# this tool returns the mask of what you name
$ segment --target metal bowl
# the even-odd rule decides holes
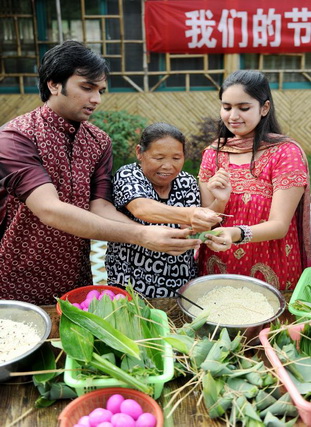
[[[285,309],[286,305],[285,299],[279,290],[269,284],[258,279],[242,275],[228,274],[212,275],[202,276],[188,282],[179,289],[179,294],[196,303],[203,296],[215,288],[227,286],[238,288],[247,287],[254,292],[260,292],[265,296],[273,308],[274,314],[273,316],[263,321],[257,323],[240,325],[220,324],[208,321],[199,332],[201,335],[210,334],[215,332],[217,336],[222,328],[227,328],[229,335],[232,337],[236,336],[238,332],[241,332],[251,344],[255,344],[259,343],[258,334],[262,329],[280,316]],[[188,311],[192,304],[183,298],[178,296],[177,299],[178,304],[182,311],[192,320],[196,316]]]
[[[9,379],[11,372],[17,372],[20,367],[26,367],[31,361],[35,351],[39,348],[48,337],[50,333],[52,324],[49,315],[42,309],[34,304],[13,300],[0,300],[0,319],[10,320],[18,322],[23,322],[27,324],[32,324],[35,328],[40,337],[40,341],[27,351],[19,356],[4,363],[0,363],[0,382],[3,382]]]

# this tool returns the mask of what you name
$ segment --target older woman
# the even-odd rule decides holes
[[[222,220],[217,214],[209,209],[200,207],[200,194],[196,179],[186,172],[182,171],[185,158],[185,137],[176,127],[165,123],[156,123],[149,126],[143,131],[140,142],[136,149],[137,158],[139,162],[123,166],[116,173],[113,183],[113,193],[114,203],[118,210],[124,213],[130,218],[139,223],[147,225],[151,224],[166,225],[175,228],[191,226],[194,231],[206,231]],[[175,256],[149,250],[137,245],[109,242],[106,257],[106,267],[108,274],[108,283],[127,285],[129,281],[135,290],[148,297],[167,297],[174,296],[176,291],[185,283],[196,276],[196,268],[192,249],[181,255]]]

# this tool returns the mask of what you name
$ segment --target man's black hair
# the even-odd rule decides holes
[[[51,94],[46,82],[51,81],[62,84],[64,89],[68,79],[74,74],[87,77],[90,81],[98,81],[104,74],[108,79],[109,73],[109,67],[106,60],[101,56],[79,42],[70,40],[63,43],[52,48],[44,54],[39,69],[39,89],[41,98],[43,102],[46,102],[49,98]]]

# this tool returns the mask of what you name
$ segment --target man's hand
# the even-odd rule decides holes
[[[186,237],[191,233],[191,229],[174,229],[169,227],[161,226],[144,226],[144,229],[140,233],[140,237],[141,241],[139,244],[144,247],[153,251],[164,252],[168,253],[168,254],[177,256],[185,252],[190,249],[198,249],[202,242],[198,239],[187,239]]]

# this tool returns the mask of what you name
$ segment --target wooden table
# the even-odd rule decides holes
[[[54,427],[58,425],[58,417],[63,408],[70,402],[67,400],[61,400],[47,408],[37,409],[33,409],[35,400],[39,397],[37,390],[32,383],[31,376],[13,377],[9,382],[0,384],[0,425],[7,427],[15,426],[18,427]],[[203,402],[197,407],[198,396],[194,393],[189,396],[187,396],[174,412],[172,416],[166,419],[165,424],[166,427],[204,427],[208,426],[215,427],[222,426],[225,424],[209,418]],[[150,301],[155,308],[163,309],[174,322],[176,326],[180,326],[184,320],[175,299],[162,298]],[[158,401],[161,407],[165,407],[169,399],[167,394],[181,386],[184,381],[181,377],[166,383],[161,397]],[[52,321],[52,330],[50,336],[52,338],[58,337],[58,331],[59,317],[56,312],[54,306],[45,306],[44,308],[50,316]],[[290,322],[294,321],[293,316],[286,310],[280,319],[283,321],[287,320]],[[17,421],[24,413],[29,413],[19,421]],[[298,422],[296,426],[302,427],[304,423]],[[185,395],[184,391],[181,396]]]

